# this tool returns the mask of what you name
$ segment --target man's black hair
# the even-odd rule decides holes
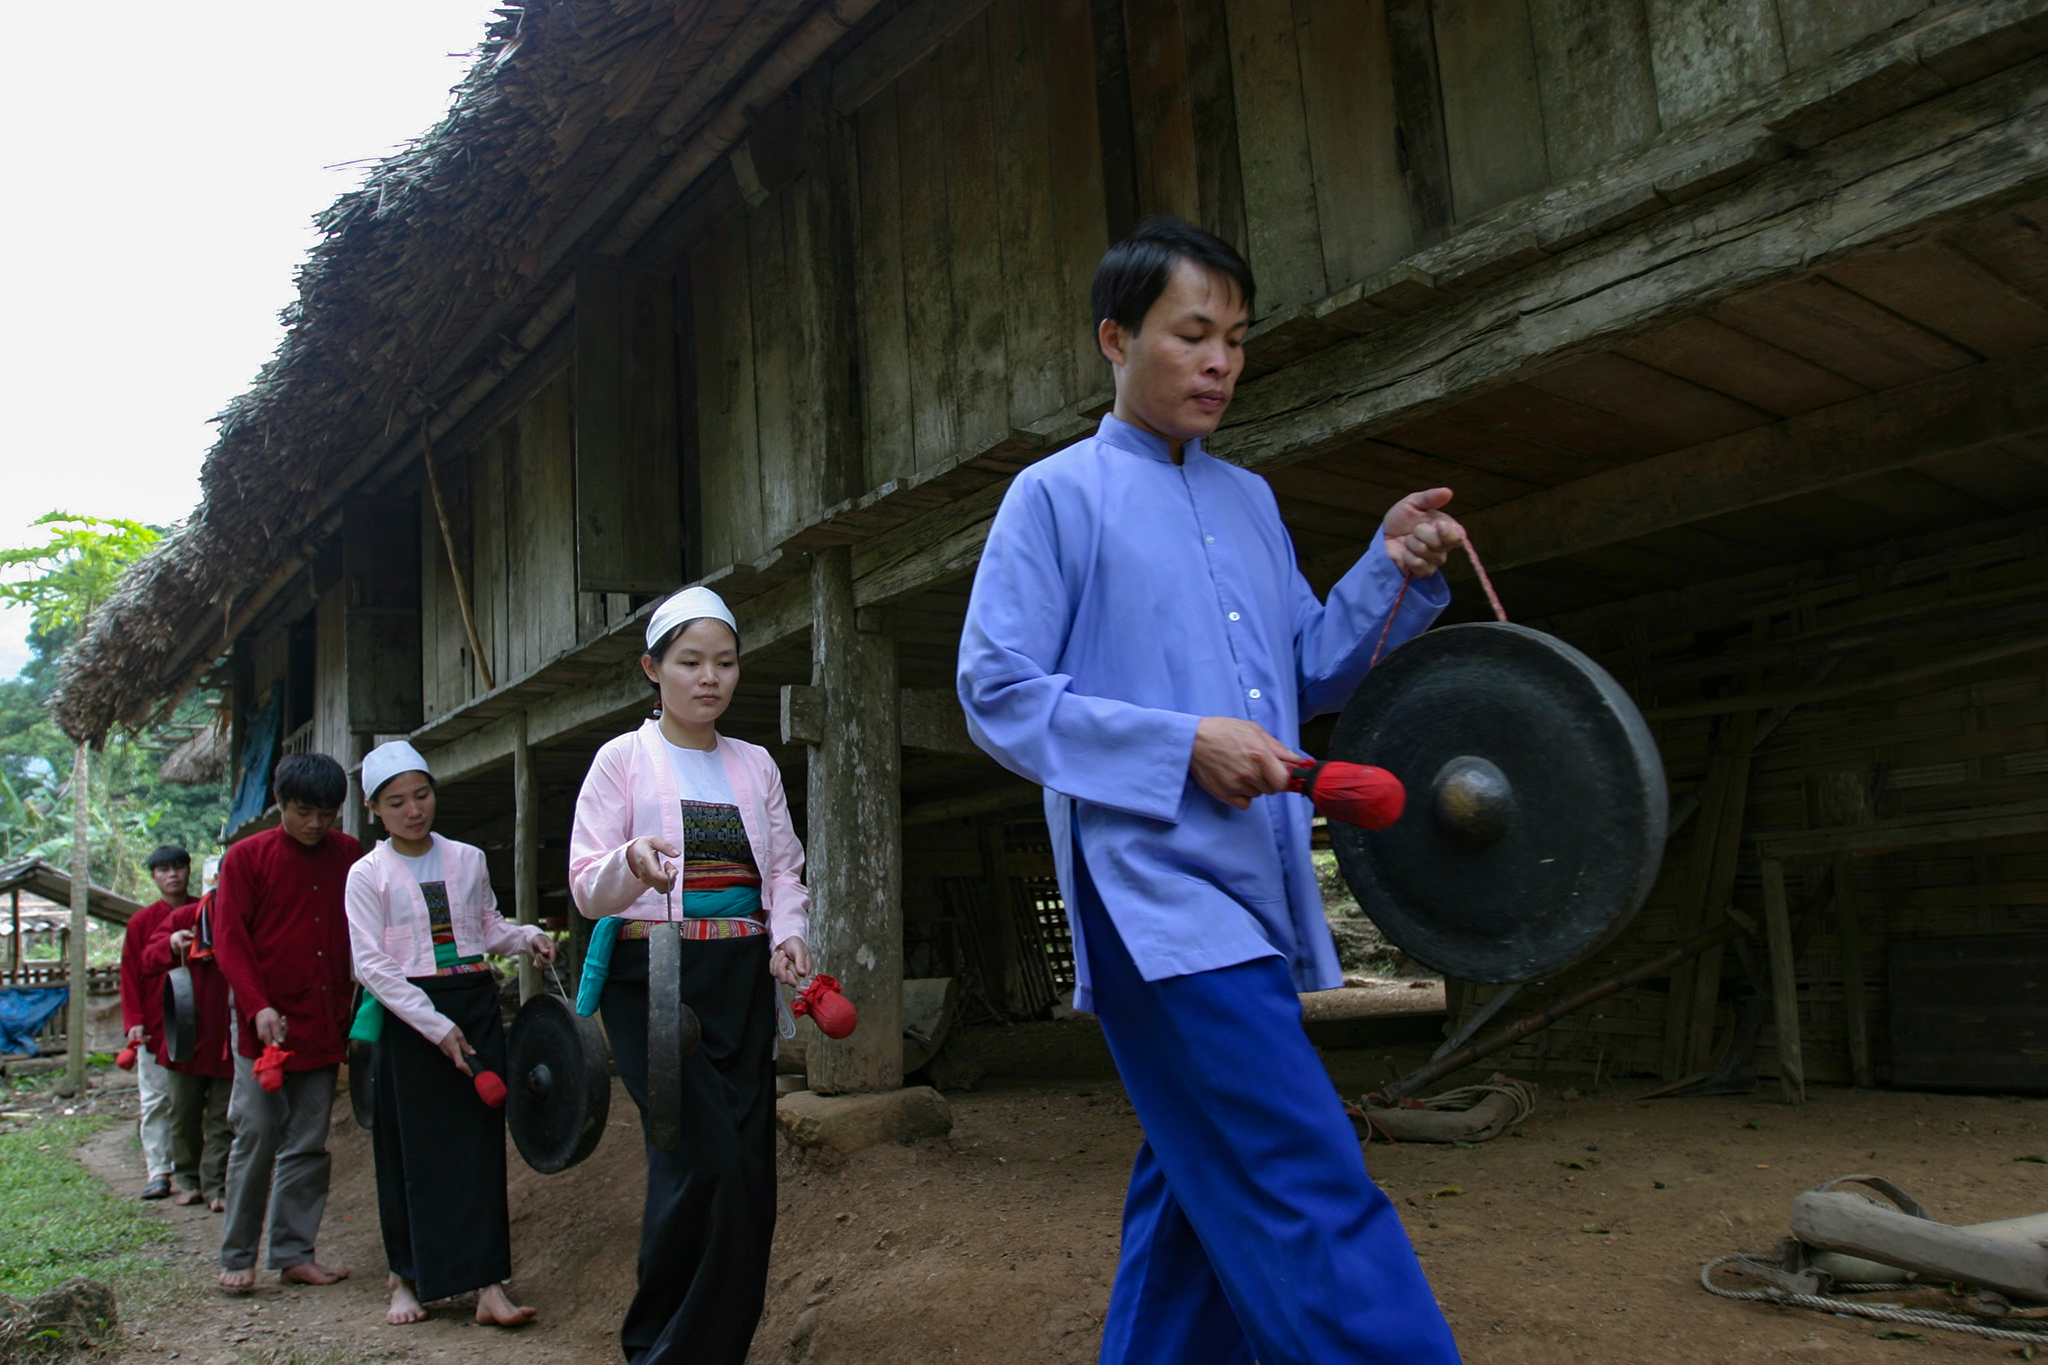
[[[274,799],[281,806],[294,801],[319,809],[337,809],[344,803],[347,793],[347,779],[344,770],[333,758],[321,753],[304,753],[286,756],[276,766],[272,782]]]
[[[182,847],[171,845],[163,845],[150,854],[146,862],[146,869],[152,872],[162,867],[191,866],[191,858],[189,852]]]
[[[1176,217],[1153,217],[1142,222],[1131,234],[1110,248],[1099,264],[1091,286],[1091,315],[1098,323],[1111,318],[1133,335],[1166,287],[1175,261],[1184,260],[1232,280],[1238,289],[1248,318],[1254,305],[1255,283],[1251,267],[1232,245]]]

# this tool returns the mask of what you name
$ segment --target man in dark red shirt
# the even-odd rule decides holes
[[[184,848],[166,845],[152,853],[146,864],[163,898],[135,912],[126,926],[120,965],[120,1001],[127,1042],[136,1047],[136,1070],[141,1101],[141,1145],[146,1167],[146,1183],[140,1197],[158,1200],[170,1196],[174,1164],[172,1087],[164,1062],[162,991],[165,970],[150,970],[145,961],[148,945],[166,916],[189,901],[190,856]]]
[[[186,1061],[167,1060],[172,1098],[172,1150],[177,1204],[206,1203],[214,1213],[225,1209],[225,1174],[233,1133],[227,1118],[235,1067],[235,1052],[228,984],[212,957],[212,898],[210,894],[172,911],[160,921],[146,952],[144,968],[165,973],[182,964],[189,974],[194,1011],[191,1054]]]
[[[229,1118],[235,1132],[229,1160],[220,1283],[233,1292],[254,1288],[258,1245],[268,1213],[270,1266],[289,1282],[325,1285],[348,1275],[346,1268],[323,1266],[315,1258],[315,1244],[328,1190],[330,1163],[326,1142],[339,1065],[345,1057],[351,995],[350,952],[344,897],[347,870],[363,851],[355,838],[332,828],[347,793],[346,774],[332,758],[321,754],[289,755],[277,765],[272,783],[282,822],[233,845],[224,857],[215,894],[214,956],[230,986],[239,1031]],[[281,1088],[265,1090],[254,1065],[268,1045],[287,1050]]]

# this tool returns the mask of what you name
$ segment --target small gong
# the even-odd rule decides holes
[[[1409,789],[1407,812],[1394,826],[1378,832],[1331,824],[1338,865],[1360,905],[1396,946],[1437,971],[1474,982],[1503,983],[1546,978],[1583,957],[1629,922],[1646,897],[1660,865],[1669,806],[1661,759],[1638,709],[1616,681],[1583,653],[1552,636],[1520,626],[1490,621],[1431,630],[1394,652],[1367,676],[1350,699],[1333,736],[1330,757],[1382,766]]]
[[[196,1050],[198,1019],[195,992],[189,967],[181,965],[171,969],[165,977],[162,995],[166,1060],[180,1065],[190,1063]]]
[[[673,921],[652,924],[648,938],[648,1056],[647,1101],[644,1122],[647,1143],[657,1148],[672,1149],[680,1143],[684,1067],[701,1047],[701,1023],[694,1011],[681,999],[681,943],[679,927]]]
[[[508,1036],[507,1124],[520,1155],[532,1168],[544,1174],[555,1174],[586,1159],[597,1147],[608,1117],[611,1088],[611,1060],[608,1046],[596,1019],[578,1015],[566,1000],[554,995],[536,994],[519,1007]]]

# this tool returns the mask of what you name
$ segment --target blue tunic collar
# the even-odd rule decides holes
[[[1171,446],[1164,438],[1117,418],[1112,413],[1102,416],[1096,439],[1117,449],[1167,463],[1173,463]],[[1200,437],[1187,441],[1183,448],[1183,465],[1207,454]]]

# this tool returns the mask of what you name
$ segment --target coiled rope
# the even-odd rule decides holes
[[[1771,1258],[1738,1252],[1716,1257],[1701,1268],[1700,1283],[1710,1293],[1732,1300],[1796,1306],[1822,1312],[1970,1334],[1994,1340],[2048,1346],[2048,1331],[2031,1331],[1991,1326],[1975,1318],[1935,1310],[1910,1308],[1889,1304],[1876,1304],[1826,1295],[1799,1293],[1772,1286],[1754,1290],[1739,1290],[1714,1283],[1714,1271],[1732,1264],[1761,1279],[1778,1270]],[[1834,1286],[1845,1292],[1895,1292],[1901,1287],[1896,1284],[1851,1284]]]

